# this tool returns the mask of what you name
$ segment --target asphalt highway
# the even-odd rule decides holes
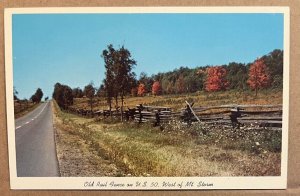
[[[43,103],[33,111],[18,119],[15,122],[16,155],[17,167],[17,177],[52,177],[59,176],[58,162],[57,160],[55,143],[54,136],[54,132],[52,118],[52,110],[50,101]]]

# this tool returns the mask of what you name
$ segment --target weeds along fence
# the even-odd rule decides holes
[[[129,108],[123,111],[123,116],[126,121],[133,121],[137,123],[153,123],[154,127],[172,121],[180,121],[185,124],[190,125],[195,122],[211,124],[215,123],[230,124],[234,127],[239,127],[243,124],[252,124],[264,127],[282,127],[282,105],[238,105],[234,104],[230,105],[210,106],[200,106],[194,107],[194,104],[186,102],[186,106],[179,111],[173,111],[170,107],[156,106],[147,106],[140,104],[133,108]],[[106,118],[110,116],[117,118],[121,116],[120,108],[112,111],[106,110],[101,110],[93,111],[73,108],[69,108],[68,111],[84,117],[101,117]]]

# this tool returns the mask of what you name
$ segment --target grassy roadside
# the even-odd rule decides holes
[[[15,119],[17,119],[23,116],[37,108],[39,106],[40,106],[41,103],[37,103],[39,104],[30,104],[26,109],[22,109],[22,110],[18,108],[18,105],[15,105],[14,108],[15,114],[14,112]]]
[[[123,124],[119,123],[111,124],[96,120],[83,118],[67,113],[61,111],[54,102],[55,120],[55,125],[60,131],[57,132],[57,137],[59,152],[60,156],[68,159],[66,152],[63,148],[67,148],[58,143],[67,143],[59,138],[66,136],[67,141],[70,136],[74,137],[74,141],[69,144],[74,146],[68,148],[82,152],[87,151],[102,160],[105,160],[114,165],[116,169],[112,176],[124,176],[129,174],[136,176],[267,176],[280,175],[280,152],[273,152],[266,148],[256,147],[254,151],[248,150],[241,147],[234,147],[244,140],[244,136],[237,138],[231,138],[230,133],[225,137],[221,134],[210,134],[214,135],[208,139],[203,135],[165,129],[164,131],[154,128],[149,125],[145,125],[138,127],[134,124]],[[245,136],[257,138],[260,133]],[[223,133],[218,126],[214,129],[219,131],[219,133]],[[65,176],[74,176],[71,171]],[[86,170],[93,170],[93,168],[86,166]],[[255,146],[255,140],[249,142]],[[107,165],[99,163],[101,168]],[[97,174],[91,172],[92,176],[97,176]],[[245,130],[243,134],[248,134]],[[67,160],[59,159],[63,162]],[[76,145],[79,143],[83,145]]]
[[[57,156],[59,165],[60,175],[63,177],[78,177],[101,176],[114,176],[123,175],[122,171],[116,167],[116,165],[109,160],[103,158],[97,155],[97,151],[87,144],[85,140],[78,135],[74,134],[73,127],[65,126],[65,121],[62,121],[62,116],[63,114],[58,107],[54,100],[52,103],[52,108],[54,112],[53,117],[53,121],[55,133],[55,139]]]

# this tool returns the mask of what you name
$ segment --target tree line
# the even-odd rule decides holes
[[[125,97],[132,96],[138,96],[174,94],[182,94],[193,93],[199,91],[222,91],[231,89],[242,90],[246,90],[250,89],[256,92],[260,89],[265,88],[275,88],[282,89],[283,85],[283,51],[278,49],[274,50],[268,54],[257,59],[253,62],[248,64],[233,62],[227,64],[215,66],[208,65],[195,67],[196,68],[181,67],[168,72],[154,74],[150,76],[143,72],[137,77],[133,70],[137,63],[131,56],[130,51],[123,46],[117,49],[108,44],[107,48],[102,51],[101,56],[104,62],[105,70],[105,77],[98,89],[91,83],[85,86],[83,90],[78,87],[72,89],[66,85],[56,84],[54,90],[53,97],[61,107],[66,108],[73,103],[73,98],[78,98],[87,97],[92,111],[95,97],[101,97],[106,99],[110,112],[112,109],[112,102],[114,101],[116,106],[123,112],[124,101]]]
[[[37,88],[37,89],[33,95],[31,96],[29,100],[32,102],[35,103],[40,103],[44,94],[43,93],[42,89],[41,88]],[[13,87],[13,97],[15,101],[27,101],[25,102],[29,101],[26,99],[21,100],[18,96],[18,90],[17,92],[16,87]],[[47,102],[48,98],[48,97],[46,97],[45,99]]]
[[[216,91],[233,89],[240,90],[246,90],[250,89],[256,91],[263,88],[277,88],[282,89],[283,85],[283,51],[277,49],[257,59],[254,62],[245,64],[243,63],[232,62],[228,64],[213,66],[208,65],[203,67],[187,68],[189,67],[181,67],[170,72],[160,73],[149,76],[145,73],[141,73],[139,78],[136,83],[139,84],[131,90],[131,94],[134,96],[143,96],[149,94],[157,95],[158,94],[172,94],[193,93],[199,91]]]

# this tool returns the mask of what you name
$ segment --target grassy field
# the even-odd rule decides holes
[[[139,104],[157,106],[163,106],[170,107],[174,110],[178,110],[184,107],[186,100],[190,102],[195,102],[195,106],[210,106],[228,104],[282,104],[282,91],[278,90],[267,90],[259,92],[256,98],[254,91],[246,91],[242,92],[236,91],[231,91],[217,92],[211,93],[202,91],[188,95],[170,95],[156,96],[132,97],[126,97],[125,102],[125,107],[132,108]],[[80,109],[90,109],[87,98],[79,98],[74,100],[74,104],[72,107]],[[99,110],[108,109],[107,104],[105,98],[96,98],[94,105],[94,110]],[[115,103],[113,100],[113,108],[115,108]]]
[[[77,176],[70,168],[79,171],[80,167],[71,161],[72,153],[67,155],[64,148],[76,149],[77,157],[89,157],[90,164],[84,166],[86,171],[95,169],[99,164],[103,166],[100,173],[90,172],[92,176],[276,176],[280,175],[281,155],[281,130],[261,129],[254,127],[243,127],[239,129],[233,129],[229,126],[215,125],[203,125],[195,124],[191,128],[174,121],[168,124],[162,129],[147,124],[139,125],[132,123],[111,122],[107,120],[84,118],[61,111],[54,102],[55,118],[55,126],[58,131],[56,135],[57,139],[60,165],[64,165],[62,173],[66,176]],[[167,96],[136,98],[131,98],[126,100],[129,105],[133,106],[143,100],[145,104],[169,106],[173,108],[181,108],[185,99],[193,99],[197,104],[202,105],[208,104],[215,105],[231,103],[247,104],[251,103],[260,104],[282,104],[281,92],[262,92],[256,99],[252,95],[234,94],[237,92],[222,92],[210,94],[196,94],[188,96]],[[75,107],[86,107],[85,99],[75,101]],[[99,101],[99,109],[105,102]],[[65,145],[72,144],[71,148]]]

